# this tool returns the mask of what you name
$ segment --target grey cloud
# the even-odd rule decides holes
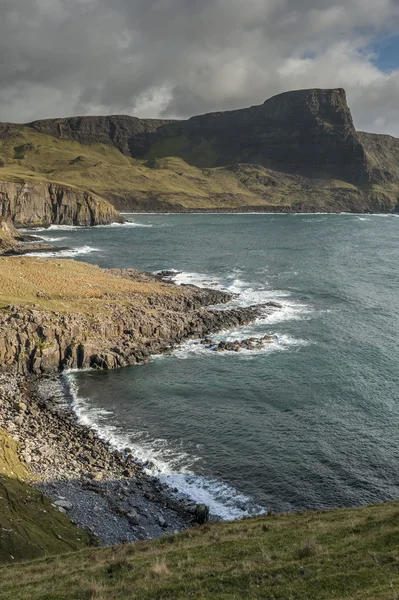
[[[399,5],[397,0],[193,0],[4,0],[0,9],[0,49],[1,57],[0,120],[28,121],[32,119],[76,114],[123,113],[152,117],[161,116],[185,117],[212,110],[223,110],[260,103],[275,93],[303,87],[346,87],[358,127],[399,134],[399,72],[385,73],[379,70],[365,49],[372,36],[393,30],[399,21]]]

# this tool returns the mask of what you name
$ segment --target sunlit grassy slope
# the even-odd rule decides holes
[[[4,600],[90,600],[139,600],[203,598],[211,600],[258,599],[301,600],[343,599],[360,600],[394,600],[399,592],[399,503],[355,509],[278,515],[207,526],[155,541],[110,548],[90,549],[59,557],[0,568],[0,597]]]
[[[325,178],[322,173],[318,179],[309,179],[271,170],[255,165],[244,164],[229,167],[209,168],[194,167],[184,161],[184,141],[179,138],[167,140],[158,148],[156,143],[144,160],[133,159],[124,155],[115,147],[103,144],[82,145],[78,142],[54,138],[23,126],[15,126],[0,138],[0,181],[48,181],[62,183],[95,193],[112,201],[119,210],[141,209],[148,210],[189,209],[228,209],[283,210],[294,206],[300,210],[302,205],[321,210],[342,209],[349,204],[355,207],[363,202],[358,188],[346,182]],[[199,146],[194,149],[197,154],[195,164],[201,164],[201,155],[208,158],[213,148]],[[377,186],[366,191],[377,195],[381,192]],[[183,156],[179,158],[173,156],[174,152]],[[194,158],[190,155],[187,159],[192,163]]]
[[[29,306],[33,305],[59,312],[95,312],[103,308],[112,302],[120,305],[138,303],[143,295],[173,295],[181,293],[181,288],[163,283],[134,281],[130,279],[119,277],[101,269],[97,266],[72,260],[43,259],[31,257],[0,257],[0,272],[1,276],[0,297],[0,310],[8,305]]]

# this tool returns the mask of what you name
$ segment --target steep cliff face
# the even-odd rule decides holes
[[[399,198],[399,141],[392,137],[356,132],[344,89],[311,89],[284,93],[267,100],[261,105],[233,111],[209,113],[186,120],[143,120],[128,116],[82,117],[36,121],[24,127],[0,123],[0,160],[4,155],[1,171],[19,175],[23,170],[29,174],[29,179],[55,179],[84,190],[89,189],[123,211],[278,211],[392,211],[397,209]]]
[[[390,183],[399,183],[399,139],[389,135],[374,134],[362,132],[358,132],[359,138],[365,150],[369,163],[372,168],[376,178],[383,182]]]
[[[190,139],[201,136],[207,139],[216,138],[217,151],[220,157],[216,163],[223,164],[230,162],[248,162],[262,165],[272,169],[317,176],[332,175],[356,183],[370,180],[369,171],[363,147],[358,138],[343,89],[322,90],[314,89],[283,93],[270,99],[262,105],[240,110],[206,115],[190,119],[187,125]]]
[[[16,183],[0,182],[0,217],[10,218],[16,226],[30,226],[58,224],[65,225],[81,225],[90,226],[115,222],[120,222],[122,218],[112,205],[93,194],[57,184],[35,183],[28,183],[20,184]]]
[[[168,125],[179,122],[170,120],[140,119],[132,116],[114,115],[115,116],[75,117],[62,119],[47,119],[33,122],[27,125],[41,133],[62,139],[72,139],[84,144],[102,143],[113,145],[126,155],[139,156],[145,155],[154,140],[161,140],[169,135],[168,130]]]
[[[96,142],[113,144],[126,154],[136,158],[142,158],[149,154],[153,157],[173,154],[181,157],[191,164],[208,167],[221,166],[239,162],[258,164],[273,169],[322,177],[329,175],[357,183],[368,183],[373,181],[374,174],[354,125],[344,89],[312,89],[283,93],[268,100],[262,105],[233,111],[212,113],[194,117],[186,121],[167,121],[145,120],[124,116],[70,118],[34,122],[28,125],[36,130],[59,138],[72,139],[85,144]]]

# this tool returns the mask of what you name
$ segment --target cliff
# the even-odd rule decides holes
[[[160,353],[188,337],[202,337],[216,330],[248,323],[261,314],[277,309],[273,306],[217,311],[205,308],[210,305],[226,302],[231,296],[221,292],[188,286],[182,287],[160,281],[155,277],[132,270],[122,271],[104,271],[95,266],[72,261],[40,260],[29,258],[0,258],[0,271],[2,275],[0,322],[0,370],[23,374],[32,373],[36,374],[47,373],[65,368],[90,368],[111,369],[147,361],[152,354]]]
[[[74,139],[84,144],[101,143],[113,144],[122,152],[135,158],[143,158],[149,154],[153,157],[166,156],[165,151],[174,150],[174,154],[196,166],[216,167],[242,162],[261,165],[268,168],[313,176],[326,174],[355,183],[368,183],[379,180],[381,175],[371,166],[361,139],[356,132],[344,89],[311,89],[284,93],[268,99],[262,105],[233,111],[212,113],[193,117],[186,121],[169,121],[143,120],[126,116],[92,117],[81,117],[32,122],[28,126],[61,139]]]
[[[83,225],[90,226],[122,221],[119,214],[112,205],[93,194],[54,183],[12,183],[0,181],[0,216],[11,219],[15,225],[25,227],[56,224],[65,225]]]
[[[82,117],[36,121],[25,126],[0,123],[0,177],[7,181],[58,182],[106,200],[122,211],[250,211],[305,212],[320,211],[391,212],[397,209],[399,195],[399,141],[392,137],[356,132],[344,89],[311,89],[284,93],[267,100],[261,105],[232,111],[211,113],[180,121],[142,119],[126,116]]]
[[[119,149],[123,154],[134,156],[144,156],[155,139],[159,141],[168,136],[168,125],[179,122],[170,120],[142,119],[134,117],[119,115],[112,116],[76,117],[64,119],[50,119],[31,122],[28,126],[40,132],[60,139],[75,140],[85,145],[98,143],[112,145]]]

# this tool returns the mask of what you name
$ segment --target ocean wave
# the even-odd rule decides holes
[[[94,252],[98,252],[101,250],[91,246],[85,245],[84,246],[57,251],[41,252],[31,252],[26,254],[25,256],[35,257],[42,258],[72,258],[76,256],[81,255],[89,254]]]
[[[262,347],[251,350],[247,349],[242,349],[238,352],[234,351],[229,351],[217,352],[205,344],[197,340],[188,340],[167,354],[153,356],[154,360],[162,360],[170,356],[174,357],[181,360],[185,360],[193,357],[204,356],[224,357],[233,356],[237,358],[248,359],[261,355],[279,351],[286,351],[295,347],[301,347],[310,344],[307,340],[296,338],[286,334],[273,333],[269,332],[265,333],[260,333],[253,328],[248,327],[238,329],[222,331],[217,334],[213,335],[211,339],[217,343],[221,341],[232,341],[245,339],[249,337],[254,337],[259,338],[264,335],[269,334],[274,336],[274,341],[266,344]]]
[[[61,225],[51,225],[47,227],[42,227],[26,228],[18,230],[24,233],[44,232],[53,231],[69,231],[89,229],[89,226]]]
[[[55,242],[64,241],[69,239],[71,239],[66,236],[56,237],[45,236],[41,235],[43,236],[37,236],[42,240],[46,242]],[[36,242],[31,242],[34,243]]]
[[[282,308],[270,314],[265,318],[264,322],[271,323],[279,323],[285,321],[307,319],[312,311],[307,305],[290,300],[291,294],[289,291],[271,288],[267,286],[267,283],[255,287],[241,278],[242,270],[237,268],[224,277],[213,276],[195,272],[180,272],[173,269],[167,270],[175,274],[170,277],[171,281],[179,285],[183,285],[188,284],[200,287],[207,287],[234,294],[232,300],[225,304],[216,306],[219,310],[227,310],[238,307],[248,307],[253,305],[262,304],[272,301],[278,301],[282,306]],[[262,318],[259,322],[263,322]]]
[[[127,221],[123,223],[120,223],[117,222],[106,225],[97,225],[96,228],[105,228],[109,227],[114,228],[135,227],[142,228],[151,228],[155,226],[153,224],[149,224],[139,223],[132,221]]]
[[[47,227],[42,227],[26,228],[18,230],[24,233],[46,232],[53,231],[79,231],[90,230],[94,228],[87,225],[77,226],[79,225],[65,225],[53,224]],[[154,226],[151,224],[145,224],[139,223],[132,221],[127,221],[123,223],[115,222],[109,224],[103,225],[98,225],[94,226],[95,229],[106,228],[135,227],[139,227],[150,228]]]
[[[102,438],[121,451],[130,448],[136,459],[144,465],[149,464],[145,469],[147,473],[157,478],[172,490],[177,489],[180,496],[186,497],[197,503],[204,503],[210,507],[211,513],[224,520],[231,520],[251,515],[264,513],[266,509],[258,505],[249,497],[241,493],[231,485],[211,477],[197,474],[192,470],[197,463],[201,461],[201,457],[194,456],[185,450],[183,446],[178,444],[174,445],[164,439],[151,439],[147,433],[142,431],[126,430],[119,426],[109,424],[109,418],[114,412],[93,406],[90,399],[79,396],[79,390],[74,371],[70,370],[62,375],[66,387],[72,400],[72,407],[80,423],[90,427]]]

